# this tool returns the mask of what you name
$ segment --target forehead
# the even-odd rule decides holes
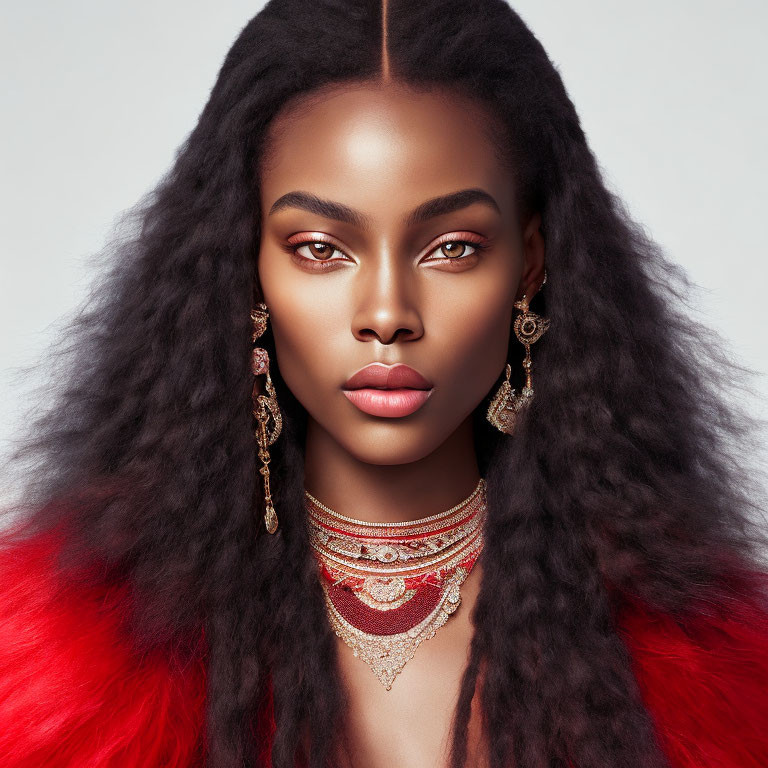
[[[270,126],[260,172],[262,207],[266,211],[279,196],[294,190],[307,190],[374,212],[386,200],[386,206],[408,208],[430,197],[469,187],[480,187],[505,199],[511,188],[511,173],[500,163],[493,137],[500,127],[484,106],[466,96],[443,89],[417,91],[397,85],[380,85],[340,87],[299,99],[277,115]]]

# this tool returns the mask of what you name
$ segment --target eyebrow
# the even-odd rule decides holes
[[[324,217],[353,225],[364,230],[371,229],[371,220],[358,210],[337,202],[320,198],[313,194],[302,191],[292,191],[278,198],[269,210],[268,216],[286,208],[298,208]],[[500,206],[489,193],[479,188],[469,188],[430,199],[420,204],[408,214],[405,220],[406,226],[413,226],[435,217],[451,213],[477,203],[485,204],[501,214]]]

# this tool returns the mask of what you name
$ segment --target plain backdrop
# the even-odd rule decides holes
[[[3,0],[0,36],[1,86],[0,167],[0,451],[6,450],[28,403],[30,382],[15,383],[14,368],[40,358],[55,339],[55,325],[84,299],[92,274],[88,259],[104,246],[116,217],[149,190],[172,163],[175,151],[194,126],[228,48],[249,19],[264,5],[260,2],[184,0],[77,0],[22,3]],[[768,322],[766,225],[768,164],[768,58],[765,47],[768,6],[763,0],[739,0],[729,3],[700,0],[648,0],[642,4],[609,0],[525,0],[512,4],[542,42],[563,77],[610,188],[622,195],[632,214],[701,287],[697,312],[728,339],[733,359],[757,371],[756,395],[743,405],[758,416],[768,416],[768,351],[764,335]],[[764,464],[766,453],[754,457],[757,466]]]

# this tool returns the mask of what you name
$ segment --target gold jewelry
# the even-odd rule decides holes
[[[522,364],[525,372],[526,382],[519,395],[515,392],[510,383],[511,367],[508,362],[505,367],[505,379],[489,404],[486,416],[489,422],[498,429],[507,434],[513,434],[518,416],[529,404],[534,395],[531,377],[532,364],[530,354],[530,345],[537,341],[550,326],[550,319],[529,311],[529,303],[525,293],[520,300],[514,302],[514,306],[523,311],[515,318],[514,331],[517,338],[526,347],[526,353]],[[540,287],[546,282],[546,271]]]
[[[252,393],[253,405],[253,414],[258,421],[256,433],[258,445],[258,455],[263,464],[259,470],[264,480],[265,511],[264,518],[267,531],[272,535],[277,531],[278,519],[272,500],[269,482],[270,475],[268,465],[271,458],[267,447],[275,441],[282,429],[282,415],[277,404],[276,393],[269,373],[269,356],[265,349],[255,346],[252,352],[252,371],[255,377],[266,374],[266,395],[260,394],[258,380],[254,381]],[[250,312],[254,325],[252,337],[254,343],[267,329],[268,312],[265,303],[260,303]],[[271,417],[272,425],[268,425]]]
[[[352,650],[354,655],[367,663],[387,690],[423,641],[432,637],[460,605],[460,588],[482,550],[484,523],[486,515],[486,484],[482,477],[470,496],[446,511],[414,521],[377,523],[345,517],[322,504],[306,490],[305,497],[310,529],[310,542],[318,564],[327,611],[334,631]]]

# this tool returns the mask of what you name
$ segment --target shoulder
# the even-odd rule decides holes
[[[43,765],[55,768],[107,768],[129,765],[138,768],[190,768],[198,754],[203,703],[202,670],[173,664],[161,651],[138,655],[122,627],[128,598],[125,587],[93,586],[93,582],[69,577],[57,566],[58,535],[46,534],[0,548],[0,753],[7,768],[30,768]]]
[[[734,592],[732,603],[725,610],[712,608],[707,614],[681,619],[651,610],[640,603],[630,602],[620,611],[619,628],[631,656],[633,667],[644,702],[654,721],[660,740],[673,768],[759,768],[768,762],[768,598],[768,574],[753,573],[748,592]]]

